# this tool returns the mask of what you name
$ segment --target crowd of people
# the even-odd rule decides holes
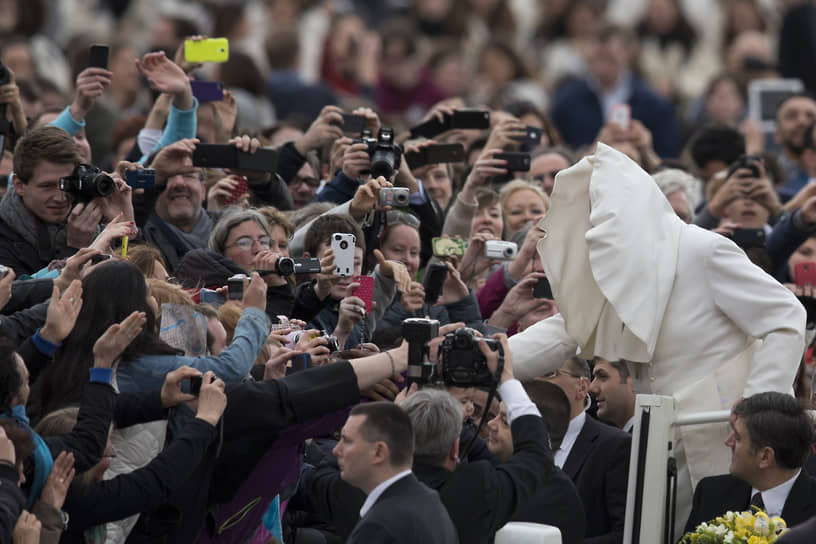
[[[812,329],[816,318],[816,3],[809,0],[546,0],[308,0],[92,1],[0,0],[0,413],[0,543],[218,542],[355,543],[391,542],[488,543],[511,520],[554,525],[565,543],[622,543],[636,393],[675,395],[678,410],[732,409],[730,424],[710,434],[678,430],[678,527],[688,530],[729,510],[760,508],[796,527],[779,542],[811,542],[816,535],[816,464],[814,453]],[[750,84],[797,78],[803,90],[773,96],[771,125],[748,114]],[[420,351],[440,372],[418,375],[416,327],[433,331]],[[192,48],[214,44],[225,55],[217,62],[192,59]],[[470,380],[445,370],[456,361]]]

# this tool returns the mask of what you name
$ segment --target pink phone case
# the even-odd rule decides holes
[[[366,313],[370,313],[372,309],[374,278],[371,276],[354,276],[352,281],[361,285],[353,291],[352,295],[362,299],[365,303]]]

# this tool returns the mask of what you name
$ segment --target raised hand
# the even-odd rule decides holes
[[[199,139],[181,139],[163,148],[158,152],[150,166],[156,170],[156,183],[157,187],[165,184],[168,178],[176,175],[189,173],[197,171],[197,167],[193,166],[192,158],[192,154],[199,142]]]
[[[95,343],[93,348],[94,362],[94,367],[101,368],[112,368],[114,362],[136,337],[142,330],[146,322],[146,313],[135,311],[120,323],[111,325],[99,339]]]
[[[387,277],[391,277],[395,282],[399,291],[405,293],[410,288],[412,280],[404,264],[390,260],[386,260],[380,249],[375,249],[374,254],[380,267],[380,271]]]
[[[326,144],[339,139],[343,137],[342,124],[342,110],[336,106],[331,105],[323,107],[319,115],[304,134],[294,142],[294,146],[299,153],[304,156],[310,151],[318,149]]]
[[[66,496],[75,474],[74,462],[75,462],[73,453],[62,451],[54,461],[52,469],[47,479],[40,496],[41,500],[55,509],[60,510],[64,503]]]
[[[189,80],[183,69],[171,60],[167,58],[164,52],[153,52],[145,54],[141,61],[137,59],[135,63],[140,72],[148,81],[151,87],[157,91],[173,95],[174,106],[179,109],[186,110],[193,108],[193,96]]]
[[[40,330],[40,337],[53,344],[58,344],[68,336],[73,329],[82,306],[82,283],[78,280],[74,280],[60,297],[59,288],[54,284],[47,312],[45,325]]]
[[[54,284],[62,291],[66,290],[72,282],[80,279],[82,270],[91,260],[95,256],[101,253],[99,250],[91,247],[86,247],[81,249],[72,256],[67,259],[66,264],[59,276],[54,280]]]
[[[372,210],[377,207],[379,200],[379,193],[382,188],[394,186],[382,176],[378,178],[370,180],[365,184],[360,186],[357,190],[349,206],[349,213],[354,219],[361,220],[368,213]]]
[[[257,272],[253,272],[248,283],[245,280],[244,296],[242,301],[244,308],[250,307],[254,307],[264,311],[266,310],[266,301],[267,285],[261,276]]]
[[[125,236],[135,236],[138,232],[135,222],[124,216],[122,212],[114,217],[112,221],[108,223],[103,231],[99,233],[90,246],[91,248],[96,249],[103,253],[111,251],[111,246],[114,240],[119,239]]]
[[[76,94],[74,99],[70,107],[71,116],[78,121],[82,121],[94,105],[96,100],[102,95],[111,82],[113,73],[105,69],[94,67],[88,67],[81,71],[78,75],[75,82]]]
[[[212,371],[207,371],[202,378],[202,383],[198,399],[198,405],[196,417],[205,421],[215,426],[226,408],[227,402],[227,398],[224,390],[225,386],[224,382],[220,379],[216,378]]]

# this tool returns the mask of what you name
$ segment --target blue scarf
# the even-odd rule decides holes
[[[11,419],[13,419],[17,425],[27,430],[31,436],[34,443],[34,449],[32,453],[34,457],[34,476],[32,484],[29,491],[26,509],[30,510],[38,498],[53,467],[53,459],[51,453],[43,439],[30,427],[29,420],[26,414],[24,405],[17,405],[12,408]],[[8,414],[2,414],[0,417],[9,418]]]

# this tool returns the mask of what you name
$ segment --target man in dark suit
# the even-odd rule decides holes
[[[415,436],[415,445],[413,471],[419,480],[438,492],[457,530],[460,543],[478,544],[491,542],[496,531],[508,522],[519,507],[529,501],[552,475],[553,467],[546,424],[518,381],[513,378],[512,357],[506,337],[500,335],[505,360],[498,391],[507,406],[507,416],[513,438],[513,454],[504,461],[494,465],[485,460],[468,463],[458,463],[463,414],[462,404],[447,392],[429,388],[413,393],[400,405],[412,420]],[[344,486],[331,466],[323,465],[304,480],[314,507],[321,516],[332,522],[341,539],[347,533],[350,519],[354,520],[361,501],[359,491]],[[491,372],[496,372],[498,358],[497,353],[481,345]]]
[[[360,518],[347,542],[351,544],[406,543],[425,542],[435,544],[456,544],[458,540],[455,529],[437,493],[418,482],[410,470],[413,457],[413,433],[411,421],[403,410],[390,402],[377,402],[355,406],[342,431],[340,440],[334,450],[343,480],[363,491],[367,496],[359,512]]]
[[[695,490],[691,514],[686,525],[687,532],[695,529],[698,524],[712,519],[728,511],[746,511],[755,505],[772,516],[781,516],[790,528],[816,515],[816,480],[802,469],[813,438],[813,423],[807,414],[792,396],[775,392],[765,392],[743,399],[735,405],[730,418],[731,432],[725,443],[733,451],[729,474],[702,479]]]
[[[585,544],[620,544],[623,539],[631,437],[621,430],[599,422],[585,413],[585,404],[589,390],[589,366],[586,360],[574,357],[565,362],[560,368],[542,378],[562,388],[569,400],[571,418],[565,435],[555,455],[555,464],[569,476],[575,484],[583,504],[586,516]]]
[[[555,468],[555,473],[537,491],[531,499],[520,505],[512,517],[512,521],[540,523],[555,526],[560,530],[563,544],[583,544],[586,520],[583,505],[573,482],[562,470]],[[556,385],[541,381],[524,382],[525,390],[541,412],[549,427],[552,448],[558,448],[568,425],[569,415],[569,404],[563,391]],[[513,438],[511,429],[507,421],[506,405],[501,402],[498,416],[488,422],[489,435],[488,448],[499,462],[504,461],[513,454]],[[559,412],[562,416],[557,419],[551,415]]]

